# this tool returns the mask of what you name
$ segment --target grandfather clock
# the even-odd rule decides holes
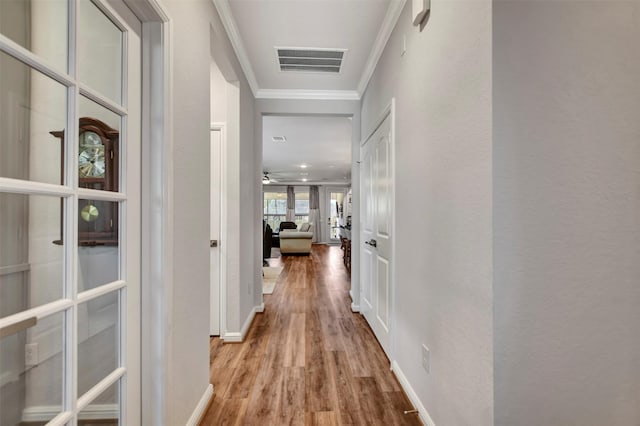
[[[119,132],[99,120],[87,117],[82,117],[79,122],[78,176],[80,188],[108,191],[118,191],[119,139]],[[98,200],[90,200],[80,199],[78,208],[79,212],[78,225],[78,244],[82,246],[113,245],[118,245],[118,203]],[[52,135],[60,139],[62,147],[62,173],[64,173],[64,131],[52,131]]]

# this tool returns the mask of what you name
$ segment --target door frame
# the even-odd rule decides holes
[[[140,424],[167,424],[167,402],[166,391],[169,385],[170,362],[169,351],[170,340],[168,319],[171,313],[171,300],[173,289],[173,211],[174,207],[173,188],[172,91],[172,43],[171,20],[162,5],[156,0],[123,0],[142,23],[142,153],[141,176],[141,256],[142,260],[140,322],[141,337]]]
[[[396,250],[396,159],[396,103],[395,98],[392,98],[373,124],[373,126],[360,141],[360,151],[358,155],[358,165],[361,166],[362,154],[362,149],[382,124],[388,116],[390,120],[390,132],[389,141],[390,149],[391,183],[390,197],[391,223],[391,257],[392,261],[390,270],[390,349],[387,355],[392,366],[395,360],[396,348],[396,261],[397,263]],[[362,288],[364,288],[360,282],[359,290],[360,290],[358,299],[359,307],[364,305]],[[358,234],[358,244],[360,248],[364,245],[364,239],[360,231]],[[360,191],[360,196],[358,200],[360,204],[359,215],[362,215],[363,195]],[[360,186],[363,181],[362,177],[363,171],[361,167],[358,167]],[[362,250],[358,250],[358,256],[362,256]],[[358,227],[362,226],[360,219],[358,219]],[[361,261],[357,267],[361,268]],[[362,279],[362,273],[359,278]]]
[[[223,244],[226,244],[227,238],[227,196],[228,192],[226,170],[227,143],[226,126],[224,122],[212,122],[210,128],[210,132],[216,131],[220,132],[220,191],[220,238],[218,242],[218,247],[220,255],[220,261],[219,292],[220,298],[219,302],[220,328],[220,338],[226,333],[226,300],[227,288],[226,284],[227,268],[227,257],[225,248]]]

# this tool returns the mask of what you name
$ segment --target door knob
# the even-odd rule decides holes
[[[365,244],[367,244],[373,247],[377,247],[377,241],[374,239],[372,239],[368,241],[365,241]]]
[[[218,240],[210,240],[210,247],[217,247],[218,245]]]

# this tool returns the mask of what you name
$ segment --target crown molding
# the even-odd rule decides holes
[[[351,90],[309,90],[287,89],[258,89],[255,95],[256,99],[284,99],[307,100],[360,100],[360,95],[358,92]]]
[[[379,60],[404,7],[406,0],[391,0],[379,32],[374,43],[370,54],[362,74],[357,90],[360,95],[363,95],[373,74]]]
[[[255,96],[259,89],[258,83],[250,61],[233,17],[228,0],[213,0],[215,6],[219,14],[226,32],[250,87],[254,96]]]

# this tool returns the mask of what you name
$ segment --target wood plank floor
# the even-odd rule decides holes
[[[406,414],[402,411],[413,409],[389,368],[389,362],[362,316],[350,311],[349,274],[342,262],[342,252],[339,247],[314,245],[311,256],[288,256],[269,260],[270,266],[283,265],[284,269],[272,295],[265,295],[265,312],[256,316],[244,342],[240,344],[223,344],[219,338],[212,338],[210,346],[210,378],[214,388],[214,398],[200,425],[422,425],[416,414]]]

